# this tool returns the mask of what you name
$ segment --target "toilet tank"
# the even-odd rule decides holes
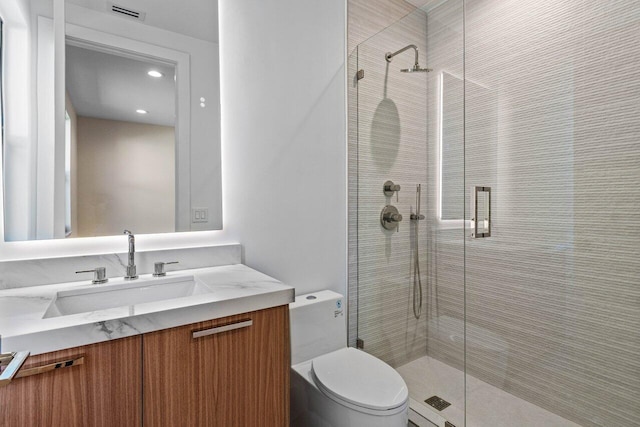
[[[296,296],[294,303],[290,303],[291,359],[292,365],[300,363],[347,346],[345,306],[343,295],[327,290],[304,295]]]

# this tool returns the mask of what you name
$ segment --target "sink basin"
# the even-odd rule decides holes
[[[86,288],[58,292],[55,298],[50,305],[42,318],[50,318],[122,307],[132,306],[138,304],[167,300],[186,297],[195,295],[208,293],[212,290],[191,276],[181,276],[179,277],[172,277],[148,279],[139,279],[135,281],[116,284],[96,285]]]

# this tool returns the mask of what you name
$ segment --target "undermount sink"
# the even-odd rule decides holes
[[[179,277],[172,277],[148,279],[140,279],[135,281],[116,284],[96,285],[86,288],[58,292],[42,318],[49,318],[123,307],[132,306],[138,304],[155,302],[209,293],[213,291],[192,276],[181,276]]]

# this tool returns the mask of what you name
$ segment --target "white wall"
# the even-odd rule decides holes
[[[35,94],[32,69],[35,57],[32,58],[32,43],[35,43],[35,31],[32,27],[30,3],[26,0],[0,1],[0,16],[3,20],[3,74],[4,130],[3,153],[13,160],[4,164],[3,178],[6,186],[10,188],[11,197],[4,196],[7,208],[3,223],[9,223],[13,232],[6,236],[11,239],[32,237],[35,229],[34,220],[35,215],[25,215],[24,212],[32,212],[33,201],[31,197],[35,178],[35,150],[33,145],[35,116]]]
[[[64,172],[55,171],[55,164],[64,164],[64,144],[54,144],[64,133],[64,108],[56,112],[57,122],[53,115],[55,103],[64,104],[64,91],[54,83],[61,79],[60,64],[64,58],[54,53],[57,40],[54,36],[65,30],[63,25],[54,26],[52,19],[62,13],[63,0],[56,0],[55,6],[52,0],[9,0],[0,3],[0,15],[4,22],[4,66],[3,73],[5,129],[4,153],[6,157],[4,175],[7,191],[4,196],[7,209],[4,223],[8,225],[7,240],[21,240],[37,238],[64,237],[64,199],[53,194],[64,194]],[[36,196],[36,183],[44,190]],[[57,38],[63,42],[65,37],[61,36]]]
[[[59,126],[58,120],[62,120],[63,126],[65,118],[64,111],[57,111],[60,107],[58,89],[59,75],[65,68],[60,69],[61,63],[56,35],[61,29],[48,17],[37,16],[37,36],[34,48],[37,50],[35,74],[36,78],[37,100],[35,106],[37,110],[37,138],[33,138],[37,154],[36,169],[35,205],[36,221],[35,239],[61,238],[65,237],[64,211],[65,191],[64,193],[65,135],[64,127]],[[64,108],[65,96],[63,92],[62,100]],[[8,161],[14,161],[9,156]]]
[[[79,116],[77,124],[78,142],[77,146],[78,164],[77,172],[78,190],[78,227],[76,237],[98,236],[122,234],[124,229],[134,230],[138,233],[150,233],[174,232],[175,228],[175,132],[173,127],[84,117]]]
[[[346,155],[345,114],[345,0],[266,0],[258,3],[245,0],[220,0],[221,50],[223,202],[224,230],[218,231],[148,235],[139,235],[136,242],[138,250],[145,250],[236,242],[243,243],[245,263],[296,287],[299,294],[327,287],[342,292],[346,292]],[[0,260],[122,251],[127,245],[124,235],[96,238],[0,243]]]
[[[326,288],[346,292],[346,213],[345,6],[343,0],[318,1],[308,0],[272,0],[254,1],[222,0],[220,4],[223,147],[224,182],[226,227],[228,232],[243,243],[248,264],[297,287],[297,293]]]

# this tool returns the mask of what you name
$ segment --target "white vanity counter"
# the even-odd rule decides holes
[[[115,339],[232,315],[288,304],[294,300],[294,288],[241,264],[228,265],[168,272],[166,277],[156,278],[148,273],[133,281],[125,281],[122,277],[111,278],[107,284],[93,285],[86,281],[0,290],[0,330],[2,351],[29,350],[33,355]],[[171,286],[181,280],[194,280],[205,292],[182,297],[157,301],[137,303],[133,300],[127,305],[74,314],[62,315],[50,306],[64,295],[81,295],[86,292],[99,299],[101,294],[94,291],[126,287],[130,284],[141,287],[152,286],[168,282],[165,286]]]

